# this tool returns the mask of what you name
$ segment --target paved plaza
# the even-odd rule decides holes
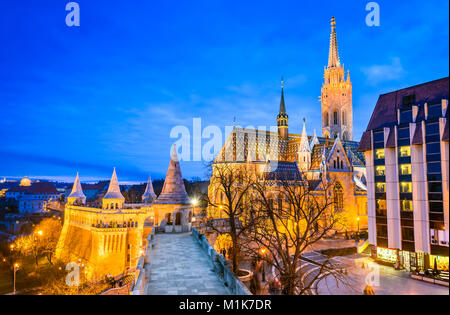
[[[428,283],[412,279],[407,271],[398,271],[391,267],[377,264],[372,261],[369,257],[361,255],[353,255],[351,256],[341,257],[337,258],[345,264],[349,266],[349,278],[348,285],[337,284],[335,280],[329,277],[320,280],[317,286],[317,293],[320,295],[347,295],[349,294],[358,295],[362,293],[366,285],[366,276],[371,275],[379,274],[379,282],[373,285],[374,290],[376,295],[449,295],[449,291],[448,287]],[[376,277],[368,276],[376,282]],[[364,262],[365,268],[361,268]]]
[[[190,233],[183,233],[181,234],[156,234],[151,259],[150,274],[150,278],[146,285],[145,292],[149,295],[226,295],[230,294],[229,292],[213,269],[212,265],[209,261],[206,253],[202,250],[200,246],[194,239]]]

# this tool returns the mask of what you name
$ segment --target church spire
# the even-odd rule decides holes
[[[328,67],[340,67],[340,63],[339,56],[337,40],[336,29],[336,21],[334,16],[333,15],[331,22],[331,34],[330,39],[329,58]]]
[[[286,111],[286,109],[284,97],[284,80],[282,76],[281,83],[281,96],[279,113],[277,117],[278,133],[280,137],[284,140],[288,140],[288,115]]]
[[[279,115],[286,114],[286,110],[284,96],[284,80],[282,76],[281,83],[281,97],[280,104]]]
[[[303,122],[303,127],[300,144],[299,148],[299,152],[309,152],[310,150],[310,149],[307,132],[306,129],[306,120],[304,117]]]

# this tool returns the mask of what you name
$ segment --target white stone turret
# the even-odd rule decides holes
[[[303,128],[302,135],[299,147],[298,148],[297,154],[299,171],[302,172],[306,172],[310,169],[311,163],[311,150],[306,129],[306,121],[304,118],[303,123]]]
[[[151,203],[156,200],[157,197],[154,191],[151,176],[149,176],[148,181],[145,192],[144,193],[142,196],[142,199],[143,203]]]
[[[320,143],[317,136],[316,131],[316,129],[314,129],[314,132],[312,140],[310,142],[310,149],[312,153],[313,150],[315,145],[316,145]]]
[[[108,190],[104,197],[103,196],[102,205],[103,209],[109,209],[107,210],[118,209],[122,209],[124,204],[125,199],[121,193],[119,184],[116,173],[116,169],[114,167],[114,169],[110,182]]]
[[[86,196],[84,195],[79,177],[79,173],[77,171],[77,175],[71,193],[68,197],[68,203],[73,205],[76,204],[80,204],[85,205],[86,203]]]

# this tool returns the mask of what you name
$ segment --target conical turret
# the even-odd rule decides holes
[[[320,143],[318,138],[317,136],[316,129],[314,129],[314,132],[313,137],[310,143],[310,148],[312,152],[313,150],[315,145],[319,144]]]
[[[149,203],[153,202],[156,198],[157,197],[154,191],[153,185],[152,183],[151,176],[149,176],[148,182],[144,194],[142,195],[142,199],[144,203]]]
[[[114,169],[107,192],[103,198],[104,199],[125,199],[121,193],[119,184],[116,173],[116,169],[114,167]]]
[[[303,129],[301,138],[297,154],[298,158],[297,161],[297,165],[299,169],[299,171],[303,173],[308,171],[311,165],[311,151],[307,134],[306,129],[306,121],[304,118],[303,123]]]
[[[102,202],[103,206],[103,209],[121,209],[123,208],[125,199],[121,193],[119,184],[116,173],[115,167],[110,181],[109,187],[107,192],[103,198]]]
[[[81,183],[80,181],[78,171],[77,174],[71,193],[68,197],[68,201],[71,205],[72,204],[79,202],[83,204],[87,203],[86,202],[86,197],[83,192],[82,189]]]
[[[191,203],[186,191],[177,154],[175,145],[174,145],[172,154],[171,159],[167,173],[162,191],[155,202],[155,204],[162,204],[185,205],[190,205]]]

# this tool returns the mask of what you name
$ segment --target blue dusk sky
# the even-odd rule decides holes
[[[140,0],[127,1],[103,0],[79,0],[81,27],[69,27],[65,24],[67,0],[1,0],[0,5],[0,176],[21,176],[59,178],[73,178],[78,170],[82,178],[108,178],[116,165],[120,181],[145,181],[150,172],[155,179],[164,177],[170,158],[170,146],[177,140],[169,136],[174,126],[186,126],[192,131],[192,118],[201,118],[203,127],[214,125],[223,128],[232,125],[234,116],[240,126],[275,126],[279,105],[281,76],[285,77],[285,96],[291,131],[299,134],[303,117],[307,119],[307,131],[321,133],[321,114],[319,98],[328,53],[331,16],[336,16],[338,41],[341,61],[350,72],[353,84],[354,140],[359,140],[367,125],[379,95],[393,90],[448,76],[449,62],[449,3],[445,0],[377,1],[381,9],[381,26],[366,27],[366,1],[359,0],[333,1],[263,0],[229,1],[216,0],[168,1]],[[186,162],[181,163],[185,178],[206,175],[203,162]]]

